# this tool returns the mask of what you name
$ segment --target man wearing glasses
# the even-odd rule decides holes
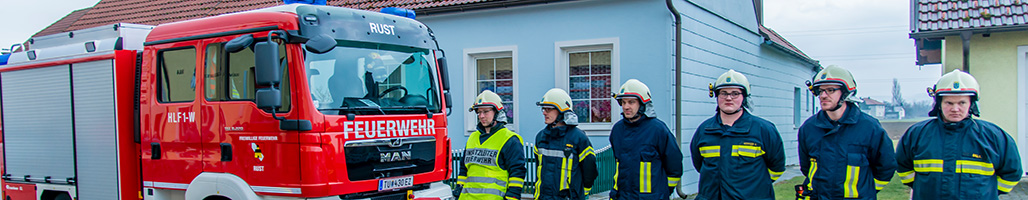
[[[818,97],[822,110],[806,120],[798,130],[799,154],[801,169],[806,176],[803,184],[796,186],[798,199],[877,199],[877,194],[891,179],[896,168],[896,164],[892,141],[876,119],[860,111],[854,102],[860,101],[855,96],[857,87],[851,74],[848,70],[835,66],[827,66],[806,83],[809,89]]]
[[[733,70],[729,70],[720,76],[715,83],[710,85],[710,96],[717,99],[716,114],[699,125],[694,134],[690,146],[692,162],[695,168],[700,174],[698,200],[713,199],[762,199],[771,200],[775,198],[772,183],[780,177],[785,170],[785,156],[781,136],[773,123],[760,117],[754,116],[747,111],[749,107],[750,84],[744,75]]]

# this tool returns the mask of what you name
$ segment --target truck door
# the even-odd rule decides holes
[[[270,111],[257,108],[255,101],[256,92],[254,70],[255,65],[254,52],[249,48],[236,52],[225,52],[221,47],[225,43],[218,43],[219,58],[223,60],[217,64],[221,68],[219,72],[207,72],[214,74],[205,87],[215,89],[207,95],[211,105],[217,105],[218,109],[216,115],[222,131],[220,143],[207,145],[216,145],[220,148],[230,148],[232,157],[230,162],[222,162],[224,171],[241,177],[254,187],[255,192],[273,192],[280,193],[292,190],[272,187],[273,183],[295,183],[299,181],[299,147],[297,131],[284,131],[279,128],[279,121],[273,118]],[[279,88],[282,92],[282,107],[277,110],[278,115],[290,118],[296,118],[298,112],[291,110],[291,73],[287,64],[286,45],[280,45],[279,52],[283,77]]]
[[[142,165],[145,186],[169,189],[186,189],[186,185],[202,171],[200,137],[200,126],[201,102],[196,101],[197,91],[197,67],[200,63],[197,49],[191,43],[183,42],[158,46],[154,55],[146,56],[150,58],[156,57],[155,63],[147,65],[155,67],[147,67],[142,80],[145,87],[141,93],[143,98],[142,105],[149,105],[149,109],[145,109],[141,111],[144,129],[141,137]]]

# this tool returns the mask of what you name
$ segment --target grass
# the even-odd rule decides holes
[[[901,184],[899,177],[894,175],[893,178],[887,186],[877,194],[879,200],[902,200],[910,198],[910,188]],[[775,184],[774,187],[776,199],[781,200],[795,200],[795,191],[794,186],[802,183],[805,177],[799,176],[786,181]]]

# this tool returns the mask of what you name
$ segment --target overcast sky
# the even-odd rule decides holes
[[[0,15],[4,16],[0,20],[0,27],[4,27],[0,32],[0,48],[7,49],[12,45],[24,42],[34,34],[60,19],[75,10],[91,7],[96,4],[100,0],[62,0],[40,1],[25,1],[3,0],[0,9]]]
[[[931,87],[941,74],[941,65],[929,65],[921,67],[915,65],[914,42],[908,37],[910,14],[910,0],[764,0],[764,22],[766,26],[776,31],[812,58],[820,61],[823,66],[838,65],[850,70],[855,77],[858,87],[858,96],[869,97],[882,101],[892,101],[892,78],[898,78],[905,101],[930,100],[924,88]]]
[[[909,26],[909,0],[765,0],[764,5],[765,25],[781,34],[805,53],[818,60],[825,66],[838,65],[851,70],[857,80],[858,96],[869,97],[884,101],[891,101],[892,79],[899,77],[904,99],[909,100],[929,100],[924,88],[931,86],[941,73],[938,65],[919,67],[915,65],[913,40],[908,38]],[[0,27],[6,27],[0,33],[0,47],[7,49],[13,44],[24,42],[33,34],[75,10],[94,6],[98,0],[50,0],[43,5],[36,1],[6,1],[0,9],[0,13],[8,17],[0,21]]]

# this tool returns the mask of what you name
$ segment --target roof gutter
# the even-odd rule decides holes
[[[942,30],[934,31],[914,32],[909,34],[909,37],[913,39],[924,39],[941,38],[947,36],[960,36],[964,32],[969,31],[973,34],[979,34],[1000,32],[1019,31],[1024,31],[1028,30],[1028,24],[1022,24],[1020,25],[1003,26],[995,27],[981,27],[977,28],[955,29]]]
[[[503,0],[499,1],[492,1],[477,3],[473,3],[457,5],[416,9],[415,11],[417,15],[431,15],[456,12],[460,12],[496,8],[500,8],[520,6],[558,2],[569,1],[574,1],[572,0]]]
[[[682,51],[681,38],[682,27],[681,18],[681,14],[674,6],[672,0],[666,0],[666,5],[668,9],[674,16],[675,30],[675,36],[674,41],[675,51],[674,55],[675,87],[674,97],[675,103],[674,121],[675,127],[674,132],[676,139],[676,144],[681,146],[682,142],[682,133],[681,128],[682,122],[681,115],[682,111],[681,90],[682,58],[681,49]],[[676,188],[676,192],[678,196],[684,199],[689,195],[685,194],[681,188],[683,184],[679,184]]]

